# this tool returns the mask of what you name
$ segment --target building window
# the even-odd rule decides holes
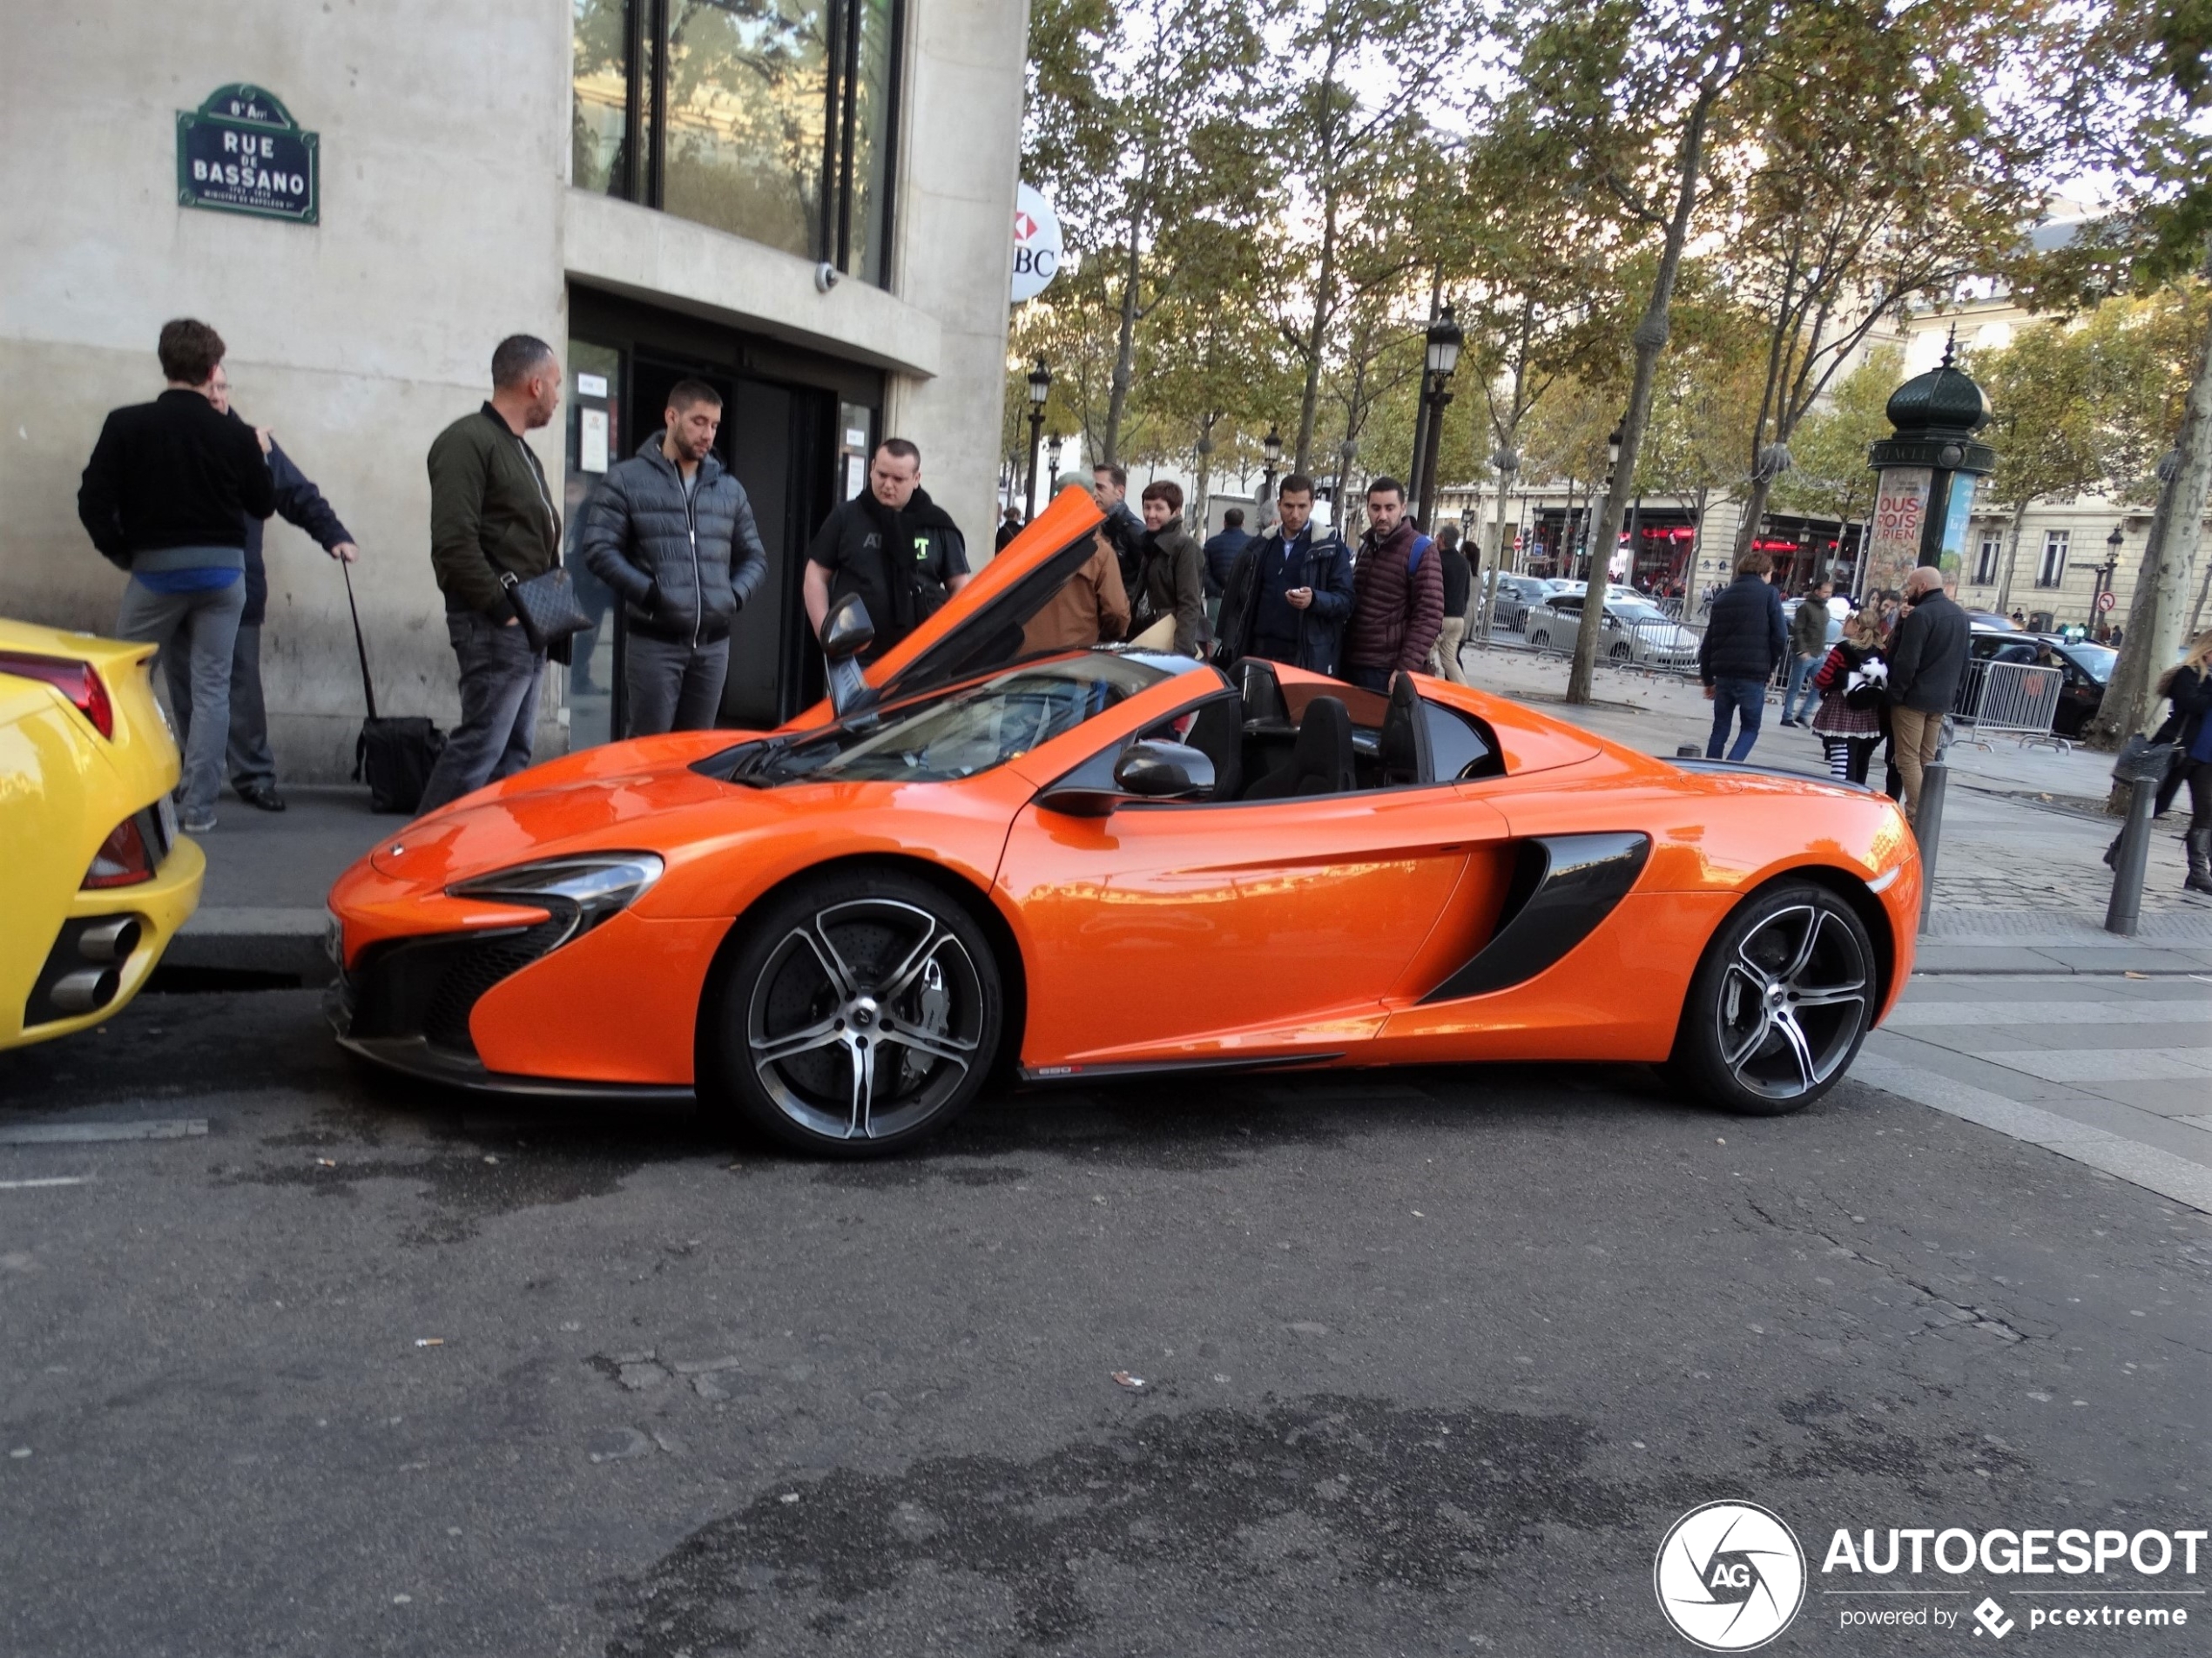
[[[2068,530],[2047,531],[2035,585],[2039,588],[2050,589],[2061,587],[2065,576],[2070,534]]]
[[[572,184],[678,214],[883,285],[888,246],[900,0],[573,0]]]
[[[1973,583],[1978,586],[1990,585],[1995,581],[2001,545],[2001,536],[1996,533],[1985,534],[1979,541]]]

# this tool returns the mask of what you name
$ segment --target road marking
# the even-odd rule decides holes
[[[0,1145],[13,1146],[172,1139],[202,1136],[209,1131],[205,1118],[115,1122],[105,1122],[22,1124],[0,1128]]]
[[[91,1183],[91,1176],[53,1176],[17,1180],[0,1180],[0,1190],[8,1190],[51,1187],[74,1186]]]

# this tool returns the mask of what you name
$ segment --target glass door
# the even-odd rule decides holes
[[[613,461],[619,458],[623,427],[625,354],[618,348],[571,338],[568,355],[570,379],[563,495],[564,559],[582,606],[594,625],[573,637],[563,709],[571,749],[604,743],[613,735],[619,678],[618,657],[621,609],[611,590],[585,567],[580,551],[584,505]]]

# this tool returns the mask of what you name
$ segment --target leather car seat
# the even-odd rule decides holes
[[[1352,725],[1347,706],[1335,697],[1319,696],[1310,702],[1300,722],[1289,762],[1255,781],[1242,796],[1246,800],[1272,799],[1352,791],[1356,787]]]

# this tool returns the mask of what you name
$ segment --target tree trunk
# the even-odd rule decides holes
[[[1595,659],[1603,617],[1604,579],[1598,575],[1595,556],[1602,549],[1608,561],[1632,489],[1636,463],[1648,419],[1657,361],[1669,340],[1671,298],[1699,192],[1706,127],[1718,91],[1708,85],[1692,108],[1680,143],[1676,197],[1647,310],[1634,332],[1635,363],[1629,407],[1622,422],[1621,449],[1600,514],[1594,543],[1590,587],[1598,597],[1595,614],[1588,589],[1565,699],[1571,704],[1592,701]]]
[[[1099,463],[1117,463],[1119,435],[1134,374],[1135,334],[1138,307],[1138,286],[1141,277],[1141,253],[1137,237],[1143,216],[1142,190],[1132,209],[1129,251],[1121,306],[1116,361],[1109,384],[1109,401]]]
[[[2173,476],[2163,480],[2147,536],[2127,618],[2121,647],[2097,711],[2084,727],[2085,743],[2091,747],[2114,752],[2124,744],[2127,736],[2140,729],[2140,712],[2155,675],[2148,649],[2161,550],[2167,539],[2175,497],[2178,466]],[[2125,810],[2125,786],[2115,785],[2112,797],[2114,811]]]
[[[1318,384],[1333,299],[1338,206],[1334,184],[1324,193],[1322,239],[1316,277],[1313,320],[1304,347],[1306,364],[1298,426],[1291,471],[1310,475],[1313,436],[1318,413]]]
[[[1494,576],[1488,590],[1477,587],[1480,603],[1474,636],[1479,648],[1488,648],[1495,610],[1496,578],[1505,571],[1505,521],[1517,468],[1501,468],[1498,478],[1498,499],[1495,520],[1486,538],[1488,543],[1485,556]],[[1507,453],[1514,453],[1510,435],[1501,447]],[[1475,573],[1478,583],[1481,573],[1479,568]]]
[[[1731,564],[1739,562],[1750,550],[1758,537],[1758,529],[1770,497],[1772,478],[1760,475],[1755,467],[1750,492],[1744,502]]]
[[[2176,659],[2182,645],[2184,613],[2202,536],[2202,521],[2209,492],[2212,492],[2212,330],[2209,330],[2204,350],[2188,398],[2178,447],[2182,460],[2175,482],[2175,496],[2162,547],[2152,623],[2146,645],[2148,654],[2143,704],[2137,715],[2135,730],[2148,729],[2154,711],[2149,683]]]

